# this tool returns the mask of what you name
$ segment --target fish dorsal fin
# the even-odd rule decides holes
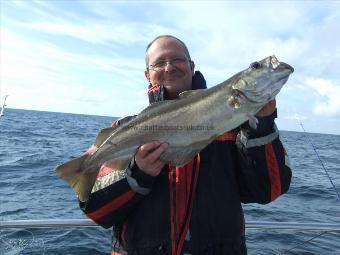
[[[137,117],[149,116],[155,113],[158,114],[166,110],[170,105],[175,104],[176,104],[182,101],[181,99],[183,99],[192,95],[196,95],[201,94],[207,90],[205,89],[199,89],[197,90],[191,90],[185,91],[179,94],[179,99],[169,100],[159,101],[154,103],[150,105],[137,115],[139,116]]]
[[[98,147],[115,131],[117,127],[120,127],[118,126],[114,127],[110,127],[102,129],[97,136],[94,144],[97,148]]]
[[[97,148],[110,137],[113,133],[117,131],[118,127],[124,126],[125,125],[133,120],[136,116],[137,115],[133,115],[129,116],[117,119],[114,123],[115,123],[114,126],[102,129],[98,134],[97,136],[94,144]]]
[[[177,100],[163,100],[165,101],[160,101],[153,103],[147,107],[142,111],[138,114],[138,117],[141,117],[145,115],[150,115],[155,112],[159,111],[164,107],[168,107],[166,106],[171,105],[175,101]]]
[[[190,90],[184,91],[179,94],[180,99],[185,98],[189,96],[196,95],[205,91],[205,89],[199,89],[195,90]]]

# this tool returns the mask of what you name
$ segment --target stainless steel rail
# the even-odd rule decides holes
[[[15,229],[38,228],[56,228],[79,227],[98,227],[98,225],[92,221],[88,219],[44,219],[42,220],[18,220],[0,221],[0,230],[9,229]],[[334,223],[307,223],[285,222],[267,222],[253,221],[249,221],[245,223],[247,229],[257,229],[280,230],[290,230],[313,231],[340,232],[340,224]]]
[[[57,228],[78,227],[99,227],[96,223],[91,220],[87,219],[43,219],[41,220],[16,220],[0,221],[0,229],[17,228]]]

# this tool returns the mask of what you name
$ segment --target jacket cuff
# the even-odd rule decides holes
[[[143,195],[146,195],[150,193],[152,189],[152,186],[156,178],[156,176],[152,176],[145,173],[141,170],[139,168],[135,162],[134,158],[133,158],[130,163],[126,170],[126,177],[129,184],[132,190]]]
[[[277,116],[277,111],[276,109],[271,115],[263,117],[257,117],[258,121],[259,121],[256,130],[249,126],[248,122],[247,122],[241,126],[241,130],[237,138],[237,142],[242,144],[244,148],[248,148],[265,145],[269,143],[276,139],[279,135],[279,132],[274,122],[274,121]]]

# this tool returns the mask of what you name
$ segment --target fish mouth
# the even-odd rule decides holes
[[[233,94],[239,97],[243,100],[252,103],[257,104],[255,103],[260,103],[267,100],[269,101],[268,98],[271,98],[277,95],[281,89],[282,87],[287,81],[289,77],[289,75],[285,75],[285,76],[280,77],[275,83],[270,90],[270,93],[259,93],[263,95],[259,97],[259,100],[255,100],[251,98],[243,91],[239,89],[234,89],[234,93]]]
[[[290,74],[294,72],[294,68],[288,64],[284,62],[279,62],[278,68],[283,69],[288,69],[290,73]]]
[[[267,60],[270,67],[274,69],[274,70],[279,69],[279,70],[281,69],[282,70],[287,69],[292,73],[294,72],[294,68],[288,64],[284,62],[279,61],[275,56],[276,55],[271,55],[273,56],[270,56],[268,60]]]

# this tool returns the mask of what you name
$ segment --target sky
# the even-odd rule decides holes
[[[276,122],[280,130],[298,131],[302,132],[301,122],[307,132],[340,134],[340,1],[157,1],[112,1],[108,0],[84,1],[59,0],[41,1],[20,1],[0,0],[0,68],[1,102],[8,93],[7,104],[9,108],[74,113],[119,117],[138,113],[148,105],[146,92],[148,84],[144,76],[145,64],[144,60],[146,45],[158,35],[169,34],[176,36],[186,43],[196,66],[204,75],[209,88],[248,67],[250,63],[272,55],[294,67],[295,71],[277,97],[278,118]]]

